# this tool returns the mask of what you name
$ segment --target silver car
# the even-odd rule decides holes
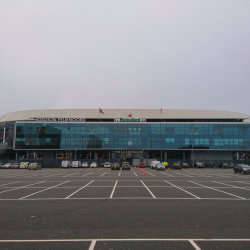
[[[92,162],[90,166],[90,168],[97,168],[97,163],[96,162]]]
[[[82,164],[82,168],[88,168],[89,166],[88,162],[83,162]]]
[[[157,165],[156,163],[155,169],[158,170],[164,170],[165,172],[166,168],[165,165],[161,164],[163,163],[158,163]]]
[[[111,166],[110,162],[105,162],[104,165],[104,167],[110,168]]]
[[[7,163],[3,165],[2,168],[11,168],[11,163]]]

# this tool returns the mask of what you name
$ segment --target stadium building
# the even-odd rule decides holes
[[[201,161],[217,160],[221,161],[248,160],[250,156],[250,127],[249,116],[235,112],[199,110],[175,110],[165,109],[161,110],[151,109],[104,109],[65,109],[49,110],[31,110],[8,113],[0,118],[1,131],[0,160],[47,160],[54,161],[66,159],[92,160],[103,159],[150,159],[175,160],[188,161],[192,160]]]

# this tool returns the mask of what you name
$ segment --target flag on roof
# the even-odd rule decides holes
[[[160,110],[161,114],[162,112],[162,107]]]
[[[105,114],[104,113],[100,107],[99,108],[99,113]]]

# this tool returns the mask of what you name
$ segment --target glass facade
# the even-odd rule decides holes
[[[195,149],[250,150],[250,123],[173,123],[164,123],[84,123],[16,123],[16,129],[15,148],[18,149],[189,149],[193,148]]]

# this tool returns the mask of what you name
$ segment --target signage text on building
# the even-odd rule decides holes
[[[40,122],[85,122],[85,119],[83,118],[34,118],[35,121]]]
[[[118,118],[120,119],[115,119],[115,122],[145,122],[145,119],[135,118]]]

